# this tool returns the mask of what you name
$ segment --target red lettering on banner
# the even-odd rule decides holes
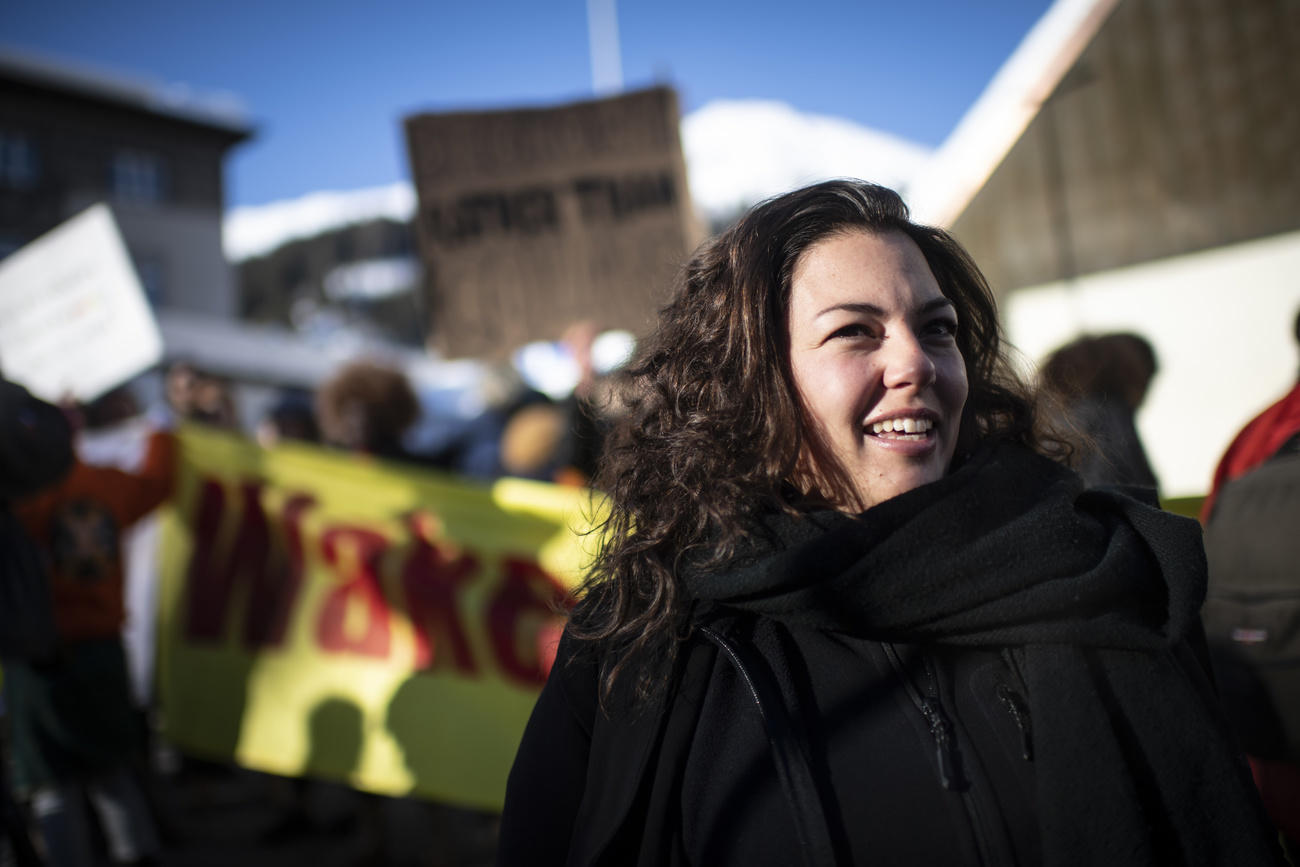
[[[444,666],[447,660],[442,650],[444,646],[450,650],[451,661],[461,673],[476,674],[477,667],[460,614],[457,597],[461,587],[472,579],[479,569],[478,558],[447,542],[437,545],[438,520],[428,513],[415,513],[408,520],[414,547],[402,570],[402,587],[415,637],[415,666],[417,670]]]
[[[307,494],[294,494],[283,505],[281,525],[286,543],[284,550],[275,545],[270,552],[270,558],[261,573],[261,580],[254,581],[248,600],[244,634],[245,644],[251,647],[279,644],[286,634],[291,612],[303,582],[305,555],[302,533],[302,520],[316,501]]]
[[[195,508],[192,535],[194,542],[187,574],[187,610],[185,633],[191,639],[219,640],[222,636],[232,576],[224,569],[217,569],[216,545],[225,503],[225,489],[213,479],[202,479]]]
[[[482,623],[497,671],[508,680],[529,688],[543,684],[553,661],[556,641],[563,625],[560,611],[572,601],[563,585],[534,560],[516,555],[501,560],[501,580],[483,610],[465,611],[461,601],[469,587],[484,579],[482,556],[446,537],[436,516],[424,510],[407,516],[410,550],[393,551],[399,543],[378,532],[354,525],[326,526],[318,538],[307,537],[304,522],[318,502],[308,493],[287,492],[278,511],[269,516],[265,508],[267,485],[260,479],[245,480],[236,487],[210,477],[200,477],[192,516],[193,550],[188,564],[183,628],[186,639],[198,643],[223,643],[233,616],[242,645],[249,649],[277,646],[284,642],[307,576],[307,564],[315,551],[332,574],[314,618],[314,637],[320,650],[386,660],[393,654],[392,609],[403,606],[413,628],[415,670],[448,670],[464,676],[483,676],[486,659],[476,657],[472,629]]]
[[[380,562],[389,545],[387,538],[378,533],[358,527],[341,526],[327,529],[322,535],[321,544],[324,558],[335,570],[342,582],[327,593],[317,625],[317,639],[322,649],[331,652],[349,652],[377,658],[386,658],[391,650],[390,612],[382,589],[379,568]],[[348,612],[357,608],[362,612],[363,627],[356,636],[348,633]]]
[[[287,555],[278,545],[273,548],[270,530],[262,502],[263,482],[253,479],[240,484],[240,513],[232,544],[224,550],[218,550],[219,533],[226,504],[226,490],[213,479],[204,479],[200,486],[193,530],[194,545],[188,571],[188,599],[185,632],[189,638],[204,641],[222,641],[236,586],[243,581],[249,588],[243,614],[242,643],[251,648],[278,645],[284,640],[291,611],[302,583],[302,549],[300,525],[305,512],[315,501],[308,495],[291,496],[284,507],[283,524],[289,541]]]
[[[506,558],[503,564],[504,579],[488,608],[488,625],[491,642],[497,661],[507,676],[528,685],[539,686],[545,682],[550,661],[540,653],[539,633],[547,634],[546,627],[557,612],[570,601],[562,585],[535,562],[516,558]]]

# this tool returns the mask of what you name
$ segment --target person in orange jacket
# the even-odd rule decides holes
[[[48,560],[58,645],[51,659],[14,661],[6,665],[5,698],[10,719],[16,787],[28,794],[52,866],[94,864],[84,793],[96,810],[114,861],[121,863],[153,863],[160,846],[142,791],[129,771],[130,758],[142,740],[132,700],[121,632],[125,618],[124,573],[120,541],[122,532],[170,497],[175,476],[176,442],[171,432],[154,431],[141,469],[134,473],[77,462],[61,481],[13,504],[15,513]]]

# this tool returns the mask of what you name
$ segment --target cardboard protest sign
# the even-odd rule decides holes
[[[592,319],[601,327],[645,333],[667,293],[671,278],[698,237],[692,216],[678,127],[679,113],[675,93],[663,87],[559,107],[417,115],[406,119],[408,146],[419,205],[415,223],[427,274],[434,341],[446,356],[501,357],[528,342],[557,339],[570,322]]]
[[[0,371],[46,400],[58,401],[68,396],[86,402],[156,364],[162,357],[162,339],[108,205],[97,204],[0,261]]]

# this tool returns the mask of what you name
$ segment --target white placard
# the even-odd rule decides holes
[[[94,205],[6,258],[0,265],[0,368],[6,378],[19,382],[44,399],[56,402],[68,396],[86,402],[158,363],[162,356],[162,339],[108,205]]]

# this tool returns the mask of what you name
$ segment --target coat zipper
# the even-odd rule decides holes
[[[1001,653],[1002,659],[1014,684],[1001,683],[995,691],[999,700],[1010,715],[1021,735],[1021,756],[1026,761],[1033,761],[1033,741],[1032,720],[1026,699],[1027,689],[1016,656],[1010,648],[1004,648]]]
[[[891,664],[900,678],[909,697],[921,713],[933,739],[940,783],[946,790],[955,791],[964,783],[960,776],[957,745],[955,740],[953,727],[939,699],[936,677],[929,657],[923,657],[926,672],[927,688],[924,695],[907,672],[894,646],[887,642],[882,645]]]
[[[1033,761],[1032,736],[1032,729],[1028,709],[1022,696],[1008,684],[1002,683],[996,688],[996,695],[1011,717],[1020,733],[1021,737],[1021,757],[1026,761]]]
[[[931,658],[922,652],[921,657],[925,672],[925,689],[923,693],[909,675],[895,647],[890,642],[882,642],[881,646],[909,696],[922,715],[934,740],[939,780],[944,789],[957,792],[962,801],[974,840],[979,863],[985,865],[997,862],[992,859],[980,816],[981,812],[974,799],[973,788],[961,775],[959,747],[956,740],[954,727],[940,700],[938,677]]]

